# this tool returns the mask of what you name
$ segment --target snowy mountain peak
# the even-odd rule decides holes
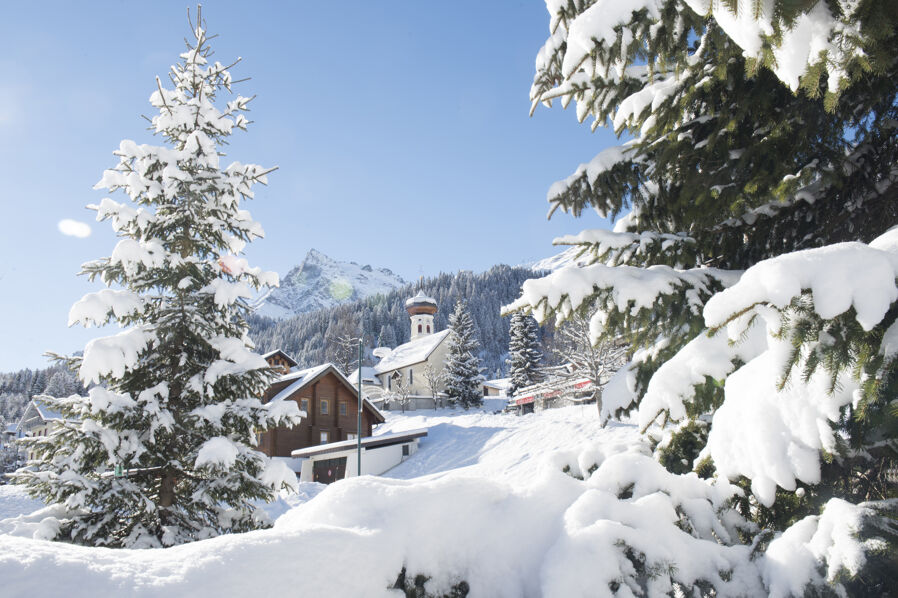
[[[391,291],[407,284],[402,278],[386,268],[374,268],[369,265],[360,265],[355,262],[340,262],[314,248],[309,250],[300,264],[289,271],[281,280],[281,285],[258,300],[257,314],[275,318],[284,318],[361,299],[368,296]]]

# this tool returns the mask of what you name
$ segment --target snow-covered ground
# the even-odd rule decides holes
[[[566,510],[585,490],[584,483],[561,471],[566,465],[574,474],[616,453],[639,453],[645,450],[634,427],[619,424],[600,429],[594,407],[573,407],[520,417],[496,412],[503,402],[492,400],[478,411],[445,410],[390,413],[378,434],[425,427],[430,431],[415,455],[383,476],[344,480],[327,487],[317,484],[301,484],[299,495],[287,496],[266,508],[276,519],[274,528],[157,550],[120,550],[89,548],[31,538],[46,513],[27,514],[39,505],[14,488],[0,488],[0,514],[11,518],[0,522],[0,572],[5,596],[175,595],[216,596],[257,595],[275,591],[311,596],[402,596],[391,587],[404,565],[410,574],[423,573],[432,577],[427,590],[437,593],[464,579],[471,585],[471,596],[540,596],[554,593],[545,584],[557,573],[545,567],[546,556],[563,534]]]

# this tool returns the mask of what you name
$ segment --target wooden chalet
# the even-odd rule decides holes
[[[271,457],[291,457],[292,452],[299,449],[357,438],[358,406],[357,390],[333,364],[325,364],[317,367],[287,373],[272,384],[263,396],[263,402],[292,400],[296,402],[299,409],[306,414],[299,425],[292,428],[279,427],[260,434],[258,449]],[[372,436],[373,425],[384,422],[384,416],[367,400],[363,398],[362,425],[362,437]],[[278,352],[274,352],[271,357],[278,357]]]
[[[280,349],[278,349],[262,355],[262,356],[272,368],[280,368],[283,374],[286,374],[290,372],[292,368],[298,366],[298,363],[290,356]]]

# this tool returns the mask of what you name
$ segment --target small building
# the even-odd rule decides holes
[[[490,397],[505,397],[508,386],[510,382],[510,378],[503,378],[501,379],[487,380],[482,383],[483,387],[483,395],[485,398]]]
[[[6,428],[2,431],[2,435],[0,435],[0,448],[3,448],[9,446],[16,440],[17,436],[17,429],[18,425],[15,423],[7,424]]]
[[[358,441],[354,439],[320,446],[301,449],[292,452],[293,458],[301,461],[300,481],[330,483],[357,475],[358,463]],[[379,475],[401,463],[417,451],[420,438],[427,436],[427,430],[422,429],[382,435],[361,439],[361,475]]]
[[[379,363],[367,371],[363,368],[363,390],[372,401],[383,405],[384,409],[397,410],[434,409],[445,388],[445,383],[432,384],[431,378],[443,372],[448,352],[447,340],[451,330],[435,331],[434,316],[438,310],[436,300],[419,291],[417,295],[407,300],[405,306],[410,318],[410,341],[391,350],[382,348],[375,350],[375,355],[381,358]],[[359,374],[357,370],[350,375],[350,379],[355,380]]]
[[[283,374],[290,373],[291,369],[297,367],[298,363],[290,356],[280,349],[277,349],[261,356],[274,368],[279,368]]]
[[[358,391],[333,364],[328,364],[284,374],[269,387],[262,399],[265,403],[280,401],[294,401],[305,414],[300,425],[290,428],[278,427],[259,434],[259,450],[271,457],[291,457],[292,452],[298,449],[354,439],[358,436]],[[363,399],[361,436],[371,436],[374,425],[384,422],[384,417],[370,401]]]
[[[61,425],[67,419],[63,415],[53,410],[44,402],[40,398],[36,397],[30,401],[18,423],[16,426],[14,434],[16,438],[46,436],[52,431],[54,427]],[[34,459],[34,454],[28,450],[27,459]]]
[[[595,395],[594,386],[591,380],[584,378],[557,378],[519,389],[508,402],[505,409],[518,415],[523,415],[547,409],[595,402]]]

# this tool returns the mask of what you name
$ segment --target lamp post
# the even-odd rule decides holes
[[[362,340],[360,337],[359,341],[358,364],[358,385],[357,389],[358,393],[358,406],[357,429],[357,476],[361,476],[361,431],[362,409]]]

